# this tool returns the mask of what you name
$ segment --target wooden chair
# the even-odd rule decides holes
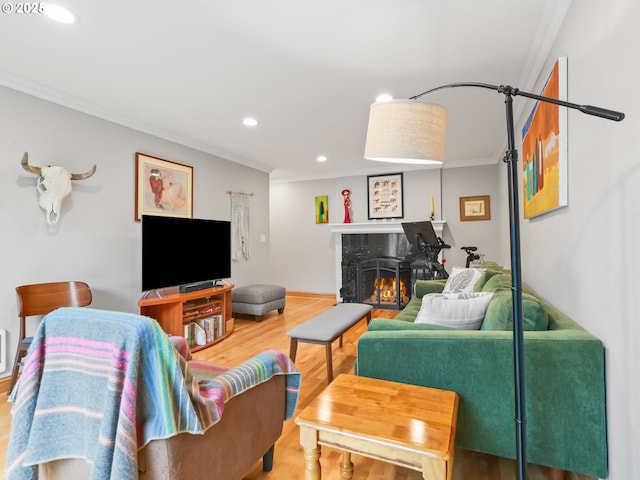
[[[26,336],[26,317],[38,315],[44,315],[60,307],[81,307],[89,305],[92,301],[92,294],[90,288],[85,282],[59,282],[25,285],[16,287],[18,310],[18,315],[20,319],[20,335],[9,387],[9,394],[13,388],[17,379],[20,368],[23,364],[23,359],[26,355],[32,339]]]

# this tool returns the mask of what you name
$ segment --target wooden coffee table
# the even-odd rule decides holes
[[[305,480],[317,480],[321,478],[320,454],[322,445],[342,450],[341,478],[347,480],[353,477],[352,452],[422,472],[423,479],[452,479],[455,435],[458,405],[458,395],[454,392],[343,374],[337,377],[322,393],[307,406],[295,420],[300,427],[300,441],[304,449],[305,463]]]

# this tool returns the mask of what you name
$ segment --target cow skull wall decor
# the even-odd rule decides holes
[[[96,172],[96,164],[88,172],[80,174],[70,174],[65,168],[57,166],[37,167],[28,164],[28,152],[25,152],[20,163],[24,169],[29,172],[38,175],[37,186],[39,197],[39,205],[46,211],[48,224],[52,225],[57,223],[59,219],[59,215],[63,202],[71,192],[72,188],[71,180],[82,180],[90,177]]]

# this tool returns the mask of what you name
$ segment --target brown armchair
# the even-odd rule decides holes
[[[285,379],[281,376],[274,376],[268,381],[257,386],[230,400],[225,407],[223,418],[203,435],[183,433],[165,440],[153,440],[138,452],[138,475],[140,480],[218,479],[238,480],[242,478],[262,456],[263,471],[270,471],[273,460],[275,442],[281,436],[285,412]],[[39,466],[39,480],[91,479],[91,465],[82,459],[65,459],[44,463]]]
[[[264,471],[270,471],[273,458],[273,445],[281,434],[284,420],[291,417],[296,406],[300,375],[286,355],[274,350],[266,351],[236,367],[222,368],[200,362],[189,363],[180,355],[154,320],[136,315],[87,309],[64,308],[49,314],[34,337],[34,344],[25,361],[25,369],[10,398],[15,403],[7,457],[7,480],[30,469],[44,479],[87,479],[97,473],[98,478],[183,479],[209,478],[239,480],[262,458]],[[69,331],[69,326],[77,324],[79,315],[85,318],[82,329]],[[85,392],[84,398],[78,399],[78,392]]]

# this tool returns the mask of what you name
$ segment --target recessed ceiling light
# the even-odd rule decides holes
[[[258,122],[255,118],[252,118],[248,117],[243,120],[243,124],[246,126],[255,126],[259,123]]]
[[[389,94],[381,94],[376,97],[376,103],[385,102],[392,100],[394,98]]]
[[[315,159],[319,162],[325,162],[327,161],[327,157],[324,155],[320,155]]]
[[[44,6],[44,14],[51,19],[57,22],[65,24],[74,24],[79,22],[79,17],[67,8],[60,5],[46,3]]]

